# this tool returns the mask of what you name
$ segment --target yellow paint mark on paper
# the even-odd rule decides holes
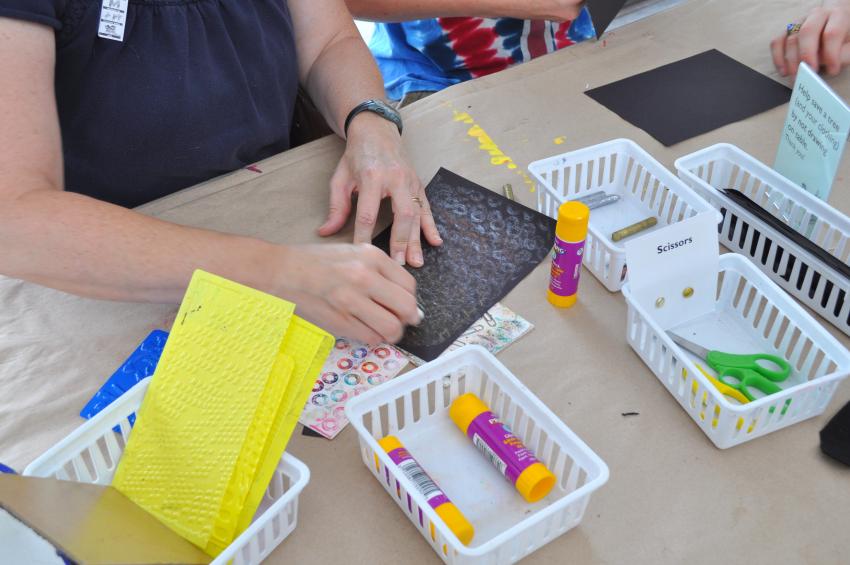
[[[452,109],[453,113],[453,121],[471,125],[467,131],[467,135],[478,142],[479,149],[489,155],[490,159],[490,164],[494,166],[504,166],[508,169],[514,171],[518,176],[522,177],[523,181],[529,188],[530,192],[535,192],[536,188],[535,182],[521,169],[517,165],[510,156],[506,155],[496,143],[468,112],[462,112]],[[447,107],[451,108],[450,103]]]
[[[461,122],[470,124],[475,123],[473,119],[468,113],[464,112],[453,111],[454,113],[454,122]]]
[[[553,140],[554,144],[558,145],[562,145],[566,141],[566,137],[564,136],[560,136],[558,137],[557,137]]]

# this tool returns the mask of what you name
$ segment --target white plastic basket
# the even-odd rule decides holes
[[[810,239],[845,264],[850,263],[850,218],[830,206],[736,147],[728,144],[718,144],[676,160],[676,166],[682,179],[722,212],[724,217],[720,229],[720,240],[729,249],[747,256],[778,284],[846,334],[850,335],[850,295],[846,279],[819,259],[755,217],[736,203],[715,189],[719,188],[739,190],[779,219]]]
[[[626,278],[624,243],[611,241],[611,235],[616,231],[650,217],[658,219],[657,226],[645,231],[642,235],[701,213],[716,214],[718,223],[721,217],[714,209],[633,141],[625,139],[617,139],[607,142],[531,163],[528,169],[537,182],[537,210],[556,219],[559,206],[564,202],[601,190],[621,197],[617,203],[592,210],[583,261],[584,265],[612,292],[620,290]]]
[[[104,485],[110,484],[131,429],[129,418],[141,405],[151,379],[147,378],[141,381],[130,390],[33,462],[24,471],[24,475],[53,478]],[[310,480],[309,468],[293,456],[285,453],[273,476],[265,496],[251,525],[210,563],[217,565],[232,563],[236,565],[260,563],[296,528],[297,520],[298,496]],[[112,430],[116,426],[120,428],[120,433]]]
[[[742,405],[727,399],[697,369],[693,357],[675,344],[647,310],[634,301],[628,283],[622,289],[628,306],[627,341],[678,402],[717,447],[728,448],[821,414],[829,403],[839,383],[850,374],[850,353],[808,313],[743,256],[736,254],[721,255],[718,289],[715,312],[679,325],[673,331],[706,348],[733,353],[769,353],[785,358],[793,367],[792,375],[781,385],[784,390]],[[698,361],[707,370],[704,361]]]
[[[604,462],[491,354],[479,346],[466,346],[358,397],[347,403],[346,414],[358,432],[363,462],[439,556],[448,564],[472,563],[505,564],[516,562],[580,523],[593,492],[608,480],[608,469]],[[455,398],[467,392],[475,392],[559,479],[549,496],[530,505],[479,452],[448,416],[448,407]],[[396,435],[427,472],[474,526],[476,535],[469,546],[464,546],[437,516],[426,500],[375,441],[390,434]]]

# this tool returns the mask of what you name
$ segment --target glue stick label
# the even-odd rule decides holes
[[[585,241],[572,243],[563,241],[556,236],[551,269],[550,289],[553,294],[560,296],[570,296],[577,293],[584,249]]]
[[[478,415],[469,425],[467,434],[476,446],[510,482],[516,483],[518,477],[525,469],[538,461],[531,451],[490,411],[485,411]]]
[[[403,446],[388,453],[389,457],[414,484],[419,491],[426,499],[429,505],[436,510],[439,506],[450,502],[449,498],[442,492],[436,484],[409,453]]]

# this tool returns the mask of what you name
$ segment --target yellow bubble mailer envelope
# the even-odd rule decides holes
[[[115,475],[113,486],[177,533],[215,557],[250,524],[273,475],[316,378],[333,345],[334,337],[294,315],[294,304],[204,272],[196,271],[188,288]]]

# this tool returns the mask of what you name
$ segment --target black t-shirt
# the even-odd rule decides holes
[[[56,29],[55,89],[62,134],[66,189],[131,208],[287,149],[298,81],[298,70],[291,18],[285,0],[129,0],[123,42],[98,37],[102,0],[0,0],[0,16],[35,21]]]

